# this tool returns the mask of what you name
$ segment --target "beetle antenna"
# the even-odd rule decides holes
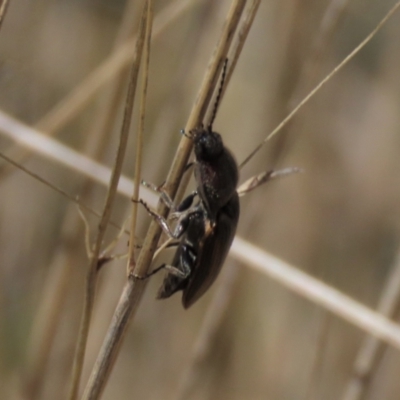
[[[227,66],[228,62],[228,58],[225,58],[221,77],[221,82],[219,87],[211,117],[210,122],[207,127],[209,131],[212,131],[212,126],[216,116],[218,108],[222,93],[225,79],[226,77]]]

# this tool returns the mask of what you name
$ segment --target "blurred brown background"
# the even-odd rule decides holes
[[[242,171],[242,180],[270,167],[299,166],[306,172],[268,184],[243,199],[239,232],[244,238],[328,283],[375,309],[387,275],[395,263],[399,237],[400,65],[400,14],[396,14],[378,35]],[[258,272],[239,265],[236,277],[224,272],[236,266],[228,259],[221,277],[207,295],[188,311],[182,309],[179,294],[166,301],[154,301],[162,276],[152,278],[135,321],[131,325],[103,397],[107,399],[316,399],[341,399],[364,333],[294,294]],[[0,399],[62,399],[66,392],[82,305],[84,277],[87,265],[83,228],[76,207],[44,185],[2,163],[0,193]],[[214,125],[237,157],[241,161],[313,87],[371,31],[395,1],[263,0]],[[113,50],[137,29],[142,2],[91,0],[12,0],[0,33],[0,109],[32,126],[40,126],[42,119],[89,75]],[[202,78],[231,2],[227,1],[181,1],[189,6],[152,39],[143,177],[157,184],[163,181]],[[115,81],[102,87],[90,103],[64,125],[54,128],[56,139],[110,166],[113,162],[122,113],[126,81],[124,74],[115,118],[105,122],[101,119],[110,109],[109,96]],[[107,265],[100,275],[95,313],[91,329],[83,379],[84,386],[111,318],[125,278],[125,260]],[[32,154],[23,165],[99,210],[104,202],[105,188],[97,184],[87,185],[85,177],[54,162]],[[215,335],[201,364],[191,394],[180,395],[192,357],[193,348],[214,295],[231,278],[233,282],[227,310],[216,326]],[[399,352],[389,347],[371,381],[366,399],[398,399],[400,362]],[[118,196],[112,219],[122,223],[130,206],[129,199]],[[124,172],[132,177],[134,147],[131,139]],[[155,1],[154,6],[156,18],[176,1]],[[1,152],[6,152],[14,143],[0,135]],[[126,238],[122,238],[114,252],[126,252]],[[49,361],[36,366],[37,358],[49,351]],[[150,219],[141,212],[142,235]],[[118,232],[110,227],[107,241],[112,240]],[[98,219],[88,216],[93,233]],[[44,334],[49,334],[43,348],[39,347]]]

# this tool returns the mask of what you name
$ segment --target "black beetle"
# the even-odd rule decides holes
[[[239,195],[237,188],[239,173],[239,169],[235,159],[231,152],[224,146],[221,135],[212,130],[212,124],[216,114],[226,72],[227,61],[225,62],[220,85],[213,111],[210,124],[205,128],[201,126],[192,130],[189,137],[193,140],[195,158],[194,171],[197,189],[183,200],[181,204],[176,207],[166,193],[151,185],[144,182],[144,184],[160,192],[163,200],[175,213],[179,219],[173,232],[164,218],[152,212],[144,202],[140,200],[147,210],[157,221],[170,238],[179,240],[175,254],[171,265],[163,264],[146,276],[137,278],[144,279],[165,268],[168,272],[158,292],[157,298],[167,298],[178,291],[183,290],[182,301],[183,305],[186,309],[196,302],[209,288],[217,277],[228,253],[236,232],[240,211]],[[273,177],[274,172],[270,171],[247,181],[242,192],[246,193]],[[192,206],[193,200],[197,195],[199,199],[197,204]]]
[[[205,154],[204,147],[202,143],[203,150],[201,152],[203,158],[199,160],[196,155],[195,176],[198,184],[197,190],[184,199],[178,207],[174,207],[172,200],[165,193],[161,191],[162,198],[167,205],[174,210],[179,217],[175,230],[171,230],[167,221],[162,217],[152,212],[144,202],[140,201],[151,215],[155,218],[169,237],[179,241],[171,266],[164,264],[152,271],[146,278],[165,268],[168,272],[158,293],[157,298],[167,298],[178,291],[183,290],[182,302],[184,307],[188,308],[204,294],[216,279],[227,255],[236,232],[240,209],[239,197],[236,191],[236,185],[238,178],[238,168],[235,160],[229,151],[224,147],[215,152],[213,146],[208,146],[214,157]],[[205,130],[202,130],[201,135],[193,134],[194,145],[195,149],[198,144],[195,140],[199,139],[203,142],[214,143],[214,138],[218,138],[218,143],[222,143],[220,135],[209,130],[212,140],[207,139]],[[199,200],[195,206],[191,207],[193,200],[198,194]],[[144,182],[147,186],[159,191],[156,187]]]
[[[240,210],[239,197],[236,191],[239,175],[238,167],[235,159],[231,152],[224,146],[221,135],[212,130],[212,123],[215,118],[226,72],[227,59],[223,68],[220,86],[215,103],[210,124],[205,128],[201,126],[194,129],[190,132],[190,137],[193,141],[194,152],[195,156],[194,173],[197,185],[197,190],[184,199],[177,208],[164,192],[162,197],[169,207],[174,209],[180,217],[174,232],[170,229],[166,220],[151,211],[143,201],[141,201],[148,211],[160,224],[169,237],[179,240],[176,252],[171,265],[162,265],[149,274],[152,275],[164,267],[168,272],[158,293],[158,298],[167,298],[179,290],[183,291],[182,302],[184,307],[188,308],[204,294],[216,279],[229,250],[236,231]],[[200,199],[195,206],[191,207],[192,201],[197,195]]]

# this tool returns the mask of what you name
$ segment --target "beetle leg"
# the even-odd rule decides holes
[[[191,206],[192,206],[194,198],[198,195],[197,189],[191,193],[175,208],[174,213],[171,213],[170,217],[174,219],[175,219],[180,216],[178,215],[181,213],[188,210]]]
[[[150,216],[151,216],[156,220],[167,235],[172,237],[174,235],[173,234],[165,218],[150,209],[150,208],[145,201],[141,199],[137,200],[132,199],[133,202],[141,204],[146,210]]]
[[[193,193],[186,197],[177,208],[174,202],[170,196],[163,187],[165,183],[165,181],[160,185],[158,186],[150,182],[144,181],[146,180],[141,180],[141,185],[142,185],[159,194],[161,199],[167,207],[174,211],[182,211],[190,206],[192,202],[185,208],[181,207],[186,205],[185,201],[188,201],[188,198],[192,196],[192,201],[195,196],[197,192],[193,195]],[[192,162],[187,164],[184,170],[184,174],[195,164]]]
[[[175,211],[176,207],[173,201],[169,195],[163,188],[164,182],[161,186],[157,186],[152,183],[142,180],[141,183],[144,186],[152,190],[160,195],[160,197],[166,206],[171,209]]]
[[[185,279],[190,273],[190,269],[186,269],[187,267],[185,264],[185,269],[183,270],[175,266],[167,264],[162,264],[162,265],[156,268],[144,276],[140,276],[136,274],[134,274],[134,278],[140,280],[146,280],[160,271],[164,269],[168,271],[171,274],[180,278]]]
[[[164,267],[169,273],[180,278],[185,279],[189,275],[190,271],[183,270],[175,266],[166,264],[165,263]]]
[[[191,247],[187,246],[182,246],[182,252],[180,258],[179,267],[172,265],[164,264],[152,271],[148,276],[152,275],[163,269],[167,270],[169,273],[182,279],[186,279],[190,274],[192,270],[196,257]]]
[[[186,229],[189,221],[189,218],[192,213],[186,213],[182,215],[174,231],[171,228],[165,218],[151,210],[149,206],[141,199],[132,201],[139,203],[144,206],[146,210],[154,219],[160,226],[163,230],[165,234],[169,237],[173,239],[179,239],[183,233]]]
[[[182,249],[180,256],[179,264],[180,268],[179,269],[181,273],[182,278],[187,278],[190,274],[192,271],[196,261],[197,256],[195,252],[193,250],[192,246],[184,245],[183,244]]]
[[[196,260],[196,255],[193,250],[191,246],[183,245],[181,249],[182,251],[180,255],[179,262],[179,266],[176,266],[167,264],[163,264],[147,274],[148,275],[142,276],[134,275],[135,279],[144,280],[150,277],[158,272],[163,269],[167,270],[170,274],[178,277],[182,279],[186,279],[190,274],[192,272],[193,266]]]
[[[143,186],[147,187],[152,190],[159,194],[161,199],[168,208],[174,211],[173,218],[176,218],[174,214],[187,210],[192,205],[194,198],[198,195],[197,191],[194,191],[190,194],[177,206],[175,204],[169,195],[162,187],[162,185],[159,187],[149,182],[142,180],[141,183]]]
[[[135,273],[133,275],[134,278],[140,280],[144,280],[159,272],[161,270],[165,268],[168,269],[168,267],[166,264],[162,264],[162,265],[149,272],[144,276],[141,276]],[[155,259],[159,253],[160,252],[166,248],[177,247],[179,246],[179,242],[173,241],[171,240],[173,239],[169,239],[165,242],[157,249],[153,259]]]
[[[166,268],[166,264],[162,264],[162,265],[156,268],[150,272],[145,275],[146,276],[140,276],[136,274],[133,274],[133,277],[136,279],[141,280],[145,280],[149,278],[157,273],[163,269]]]

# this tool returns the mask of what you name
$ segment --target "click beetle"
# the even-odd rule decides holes
[[[170,238],[177,240],[177,249],[170,265],[164,264],[157,268],[145,277],[136,277],[143,280],[164,268],[168,271],[158,292],[157,298],[162,299],[167,298],[178,291],[183,291],[182,302],[185,309],[194,304],[209,288],[217,277],[228,253],[235,235],[240,213],[239,194],[247,193],[256,187],[279,174],[272,171],[257,176],[246,182],[243,190],[237,189],[239,174],[239,168],[233,155],[224,145],[220,134],[213,131],[212,126],[216,113],[225,77],[227,61],[225,62],[222,74],[220,87],[217,96],[210,123],[206,128],[199,126],[191,131],[189,136],[193,141],[195,159],[194,166],[194,174],[197,188],[176,207],[165,192],[145,182],[143,183],[161,193],[161,197],[179,219],[173,232],[168,223],[163,217],[150,210],[146,203],[140,200],[147,210],[157,221]],[[292,173],[297,170],[285,169],[282,174]],[[195,197],[199,197],[197,203],[192,207],[192,203]]]

